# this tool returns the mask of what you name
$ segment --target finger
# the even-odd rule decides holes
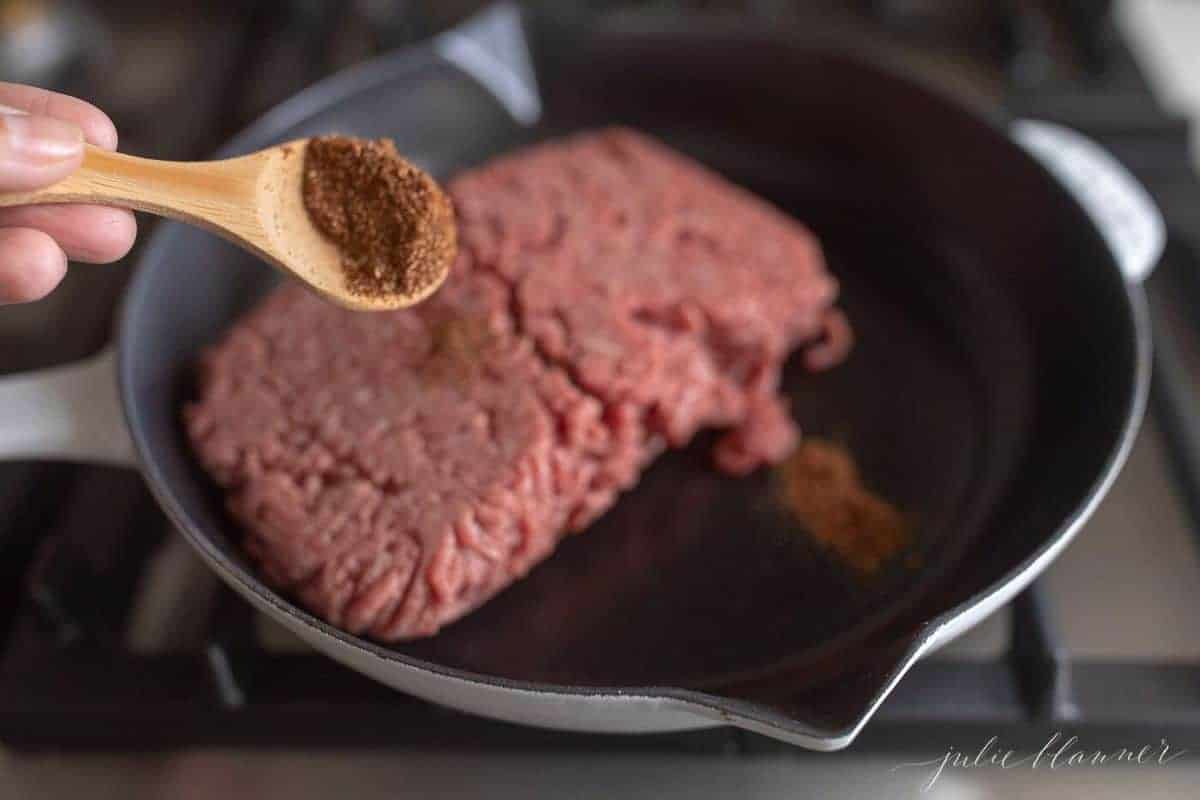
[[[16,228],[0,229],[0,304],[32,301],[44,297],[58,284],[66,273],[67,263],[65,254],[50,236],[38,230]]]
[[[100,109],[85,101],[66,95],[30,86],[0,82],[0,104],[35,115],[49,117],[73,123],[81,129],[85,140],[93,145],[109,150],[116,150],[118,142],[116,128],[109,117]]]
[[[72,260],[93,263],[107,263],[122,258],[132,247],[136,234],[136,224],[133,214],[126,210],[92,205],[74,204],[26,206],[0,209],[0,228],[18,227],[35,229],[50,235]]]
[[[83,155],[83,141],[80,128],[73,123],[48,117],[12,112],[0,114],[0,191],[22,191],[34,189],[51,184],[67,176],[80,165]]]

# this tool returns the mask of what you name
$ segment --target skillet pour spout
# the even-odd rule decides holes
[[[427,45],[396,52],[328,79],[281,105],[215,155],[228,158],[282,141],[337,131],[394,139],[399,150],[439,179],[525,142],[614,122],[645,130],[773,202],[810,226],[821,241],[860,344],[846,365],[818,377],[784,377],[794,414],[809,433],[843,436],[873,485],[917,519],[918,536],[903,564],[868,581],[856,580],[779,514],[768,474],[735,481],[712,473],[697,447],[666,455],[596,524],[487,605],[428,640],[386,647],[327,625],[263,584],[238,546],[238,531],[191,452],[180,423],[180,407],[193,395],[196,358],[274,285],[270,269],[216,237],[175,223],[161,224],[144,248],[121,310],[116,347],[83,364],[0,380],[0,458],[61,458],[138,466],[160,505],[195,551],[235,592],[323,654],[399,691],[482,716],[556,729],[614,733],[661,732],[730,724],[820,751],[846,747],[916,661],[1006,604],[1046,568],[1078,532],[1123,465],[1144,410],[1151,350],[1142,280],[1156,262],[1164,241],[1162,218],[1128,172],[1093,143],[1057,126],[984,117],[917,77],[820,32],[688,27],[632,16],[576,22],[499,3]]]
[[[858,665],[827,665],[824,669],[833,676],[815,680],[822,670],[821,666],[809,665],[795,672],[783,671],[759,680],[720,688],[718,696],[710,696],[714,706],[724,720],[739,727],[816,751],[837,751],[850,745],[894,688],[921,656],[928,644],[928,635],[924,631],[862,648]]]

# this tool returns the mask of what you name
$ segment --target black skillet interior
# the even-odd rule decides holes
[[[870,483],[917,520],[916,556],[866,580],[816,548],[779,507],[767,473],[736,482],[713,473],[706,458],[707,439],[663,458],[592,530],[566,541],[552,558],[484,608],[429,640],[393,647],[393,652],[477,675],[571,686],[676,686],[709,688],[786,669],[789,688],[856,660],[899,626],[910,626],[972,596],[1043,547],[1087,498],[1110,458],[1130,410],[1136,359],[1134,325],[1126,290],[1105,246],[1077,207],[994,126],[919,87],[820,44],[800,45],[765,36],[599,27],[535,46],[545,123],[523,130],[479,84],[425,51],[404,54],[299,99],[263,121],[231,148],[241,153],[279,140],[331,131],[394,138],[401,150],[441,176],[550,133],[618,122],[645,129],[763,195],[810,224],[823,242],[860,342],[848,364],[819,378],[789,368],[787,386],[802,427],[846,441]],[[130,290],[121,331],[122,378],[129,420],[151,483],[188,536],[258,588],[218,496],[190,456],[178,421],[199,349],[217,338],[275,280],[267,268],[213,236],[172,223],[161,228]]]

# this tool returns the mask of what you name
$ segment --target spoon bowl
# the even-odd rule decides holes
[[[423,300],[439,287],[449,268],[449,258],[440,266],[440,277],[413,292],[367,295],[353,292],[347,287],[341,250],[314,225],[303,201],[304,163],[309,139],[297,139],[241,157],[207,162],[175,162],[142,158],[86,146],[82,167],[63,180],[36,192],[0,194],[0,207],[53,203],[89,203],[129,208],[175,219],[205,228],[250,251],[269,264],[302,281],[333,302],[352,310],[383,311],[405,307]]]

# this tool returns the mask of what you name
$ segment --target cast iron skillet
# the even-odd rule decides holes
[[[119,391],[138,459],[152,490],[183,534],[234,589],[322,651],[398,689],[476,713],[548,727],[625,732],[682,729],[724,721],[822,750],[846,746],[916,658],[969,627],[1015,594],[1062,549],[1104,493],[1122,462],[1144,404],[1149,349],[1141,289],[1121,272],[1149,268],[1162,244],[1161,220],[1116,164],[1052,126],[1027,125],[1017,137],[1072,181],[1107,193],[1084,192],[1084,208],[1014,140],[1006,123],[981,117],[908,79],[826,42],[798,42],[765,32],[715,33],[614,25],[556,29],[501,5],[428,46],[395,54],[316,86],[269,114],[221,153],[228,156],[294,137],[330,132],[394,138],[401,151],[442,177],[524,142],[595,125],[621,123],[647,130],[765,196],[811,225],[823,242],[860,343],[848,364],[817,378],[789,368],[786,385],[801,425],[849,445],[869,482],[912,515],[918,535],[910,551],[877,576],[863,577],[814,545],[780,505],[770,473],[732,481],[709,468],[707,438],[662,458],[604,518],[487,606],[429,640],[386,648],[329,627],[261,584],[237,548],[237,533],[213,487],[191,456],[179,420],[200,348],[215,341],[273,282],[272,271],[211,235],[173,223],[161,226],[142,258],[120,318]],[[1126,221],[1102,235],[1096,224],[1116,216]],[[112,455],[93,441],[87,455]]]

